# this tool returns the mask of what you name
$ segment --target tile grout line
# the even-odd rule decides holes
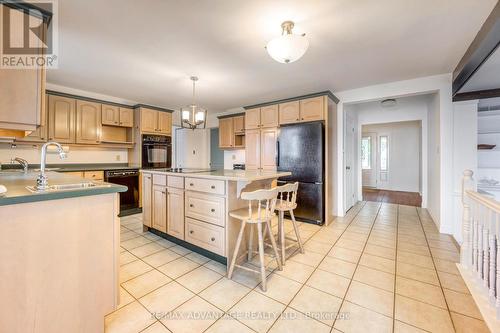
[[[395,258],[395,266],[394,281],[393,302],[393,323],[392,332],[396,331],[395,330],[395,326],[396,318],[395,314],[396,306],[396,291],[397,285],[396,287],[397,279],[398,253],[399,233],[399,212],[400,206],[398,203],[397,207],[396,220],[396,237]]]

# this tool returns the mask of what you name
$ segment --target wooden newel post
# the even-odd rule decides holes
[[[462,185],[462,201],[463,209],[462,232],[462,241],[460,253],[461,260],[461,264],[466,267],[470,268],[472,264],[472,251],[471,226],[471,222],[472,218],[471,213],[470,201],[467,197],[466,191],[469,190],[474,189],[474,182],[472,177],[473,173],[472,170],[466,170],[463,172]]]

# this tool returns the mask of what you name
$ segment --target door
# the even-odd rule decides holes
[[[260,128],[261,120],[260,116],[261,118],[260,108],[256,108],[254,109],[250,109],[246,110],[245,115],[245,129],[256,129]]]
[[[319,96],[321,97],[317,97],[301,100],[300,103],[300,109],[301,121],[315,121],[324,119],[324,96]]]
[[[153,185],[152,209],[153,213],[152,220],[152,228],[167,233],[167,200],[166,187],[157,185]]]
[[[158,123],[158,130],[161,134],[170,135],[171,135],[172,131],[172,117],[171,113],[167,112],[157,111]]]
[[[175,188],[167,187],[167,233],[171,235],[180,239],[184,239],[184,190]]]
[[[120,108],[117,106],[103,104],[102,107],[102,124],[105,125],[109,125],[118,126],[120,123]]]
[[[152,226],[152,174],[144,174],[142,177],[142,194],[141,192],[142,200],[142,211],[143,225],[150,227]]]
[[[280,126],[279,125],[279,107],[277,103],[276,105],[272,105],[264,107],[261,108],[261,116],[260,114],[261,122],[261,128],[276,127]]]
[[[261,145],[261,141],[260,130],[256,129],[251,130],[246,130],[245,162],[245,166],[247,170],[256,170],[261,168],[260,157]]]
[[[133,127],[134,122],[134,118],[133,109],[119,107],[119,122],[120,126],[127,127]]]
[[[101,104],[87,101],[77,100],[76,104],[77,108],[76,113],[76,143],[89,144],[100,144],[101,126]]]
[[[219,147],[222,148],[232,148],[234,144],[233,118],[222,118],[224,119],[219,119]]]
[[[377,167],[376,163],[377,147],[377,137],[375,133],[363,133],[361,141],[361,156],[362,178],[362,187],[368,187],[377,188]]]
[[[219,128],[214,128],[210,129],[210,168],[217,169],[224,169],[224,151],[219,148]]]
[[[277,146],[278,132],[278,128],[266,128],[261,130],[261,169],[266,170],[276,170]]]
[[[345,211],[347,211],[353,206],[356,201],[355,194],[357,190],[356,185],[355,178],[357,175],[357,171],[355,167],[355,158],[356,154],[355,143],[357,139],[356,136],[355,126],[356,126],[353,116],[348,112],[346,112],[345,129],[344,157],[344,167],[345,193],[344,195]]]
[[[377,160],[377,187],[384,189],[388,188],[389,182],[389,161],[390,137],[388,133],[378,133]]]
[[[296,122],[300,121],[300,102],[298,101],[292,101],[294,102],[283,103],[279,105],[279,123],[282,124],[296,123]]]
[[[157,111],[149,109],[143,108],[140,109],[141,115],[141,131],[144,132],[154,133],[157,132]]]
[[[61,143],[75,143],[75,127],[76,105],[75,99],[52,95],[49,95],[49,139]]]

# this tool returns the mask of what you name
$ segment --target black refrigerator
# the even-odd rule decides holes
[[[301,124],[281,125],[277,145],[277,169],[280,171],[290,171],[292,176],[278,178],[278,185],[289,183],[299,182],[297,197],[297,207],[294,211],[294,215],[297,220],[318,224],[324,224],[325,192],[324,183],[325,166],[324,155],[325,131],[323,122],[310,122]]]

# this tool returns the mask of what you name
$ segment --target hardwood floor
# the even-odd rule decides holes
[[[410,206],[421,207],[422,201],[421,195],[419,193],[413,192],[392,191],[367,188],[363,188],[363,200],[366,201],[380,202],[391,203]]]

